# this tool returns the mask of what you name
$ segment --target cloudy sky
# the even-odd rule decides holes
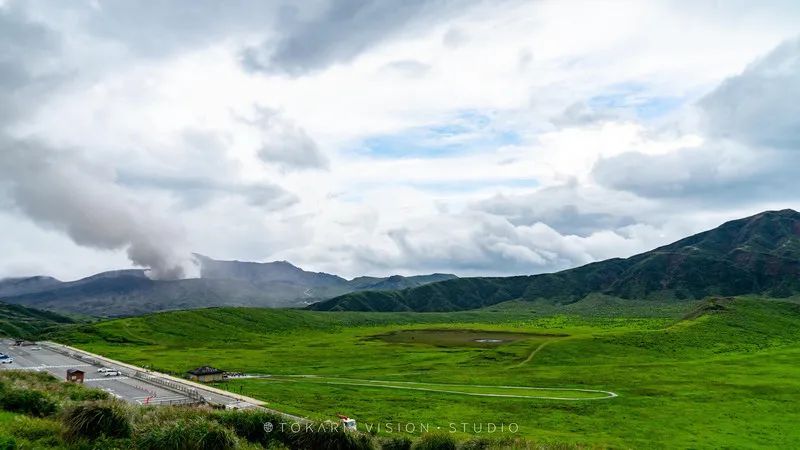
[[[186,257],[193,251],[221,259],[288,260],[305,268],[348,276],[449,272],[461,275],[540,273],[639,252],[765,209],[800,208],[800,6],[797,2],[519,1],[414,0],[397,2],[375,0],[243,2],[31,1],[0,1],[0,277],[46,273],[68,280],[110,269],[147,265],[157,277],[193,276]]]

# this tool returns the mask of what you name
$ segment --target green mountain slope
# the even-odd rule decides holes
[[[572,303],[591,293],[599,293],[629,299],[698,299],[713,295],[727,296],[749,294],[783,297],[800,292],[800,212],[788,210],[768,211],[754,216],[725,223],[719,227],[626,259],[616,258],[550,274],[502,278],[466,278],[449,280],[394,292],[361,292],[349,294],[311,305],[310,310],[395,311],[451,311],[478,308],[510,300],[545,301],[549,303]]]
[[[18,305],[0,303],[0,335],[8,337],[28,338],[32,338],[49,329],[61,325],[74,323],[73,319],[60,315],[55,313],[28,308]]]

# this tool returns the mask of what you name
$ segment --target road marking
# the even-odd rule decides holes
[[[123,376],[116,376],[114,377],[91,378],[88,378],[83,381],[101,381],[116,380],[120,380],[129,379],[129,377]]]
[[[92,364],[71,364],[69,365],[49,365],[29,366],[25,366],[19,367],[21,366],[14,367],[15,369],[24,370],[42,369],[57,368],[67,368],[84,367],[88,367]]]

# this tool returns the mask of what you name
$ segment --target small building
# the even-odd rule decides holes
[[[77,369],[68,369],[66,375],[66,381],[70,382],[79,383],[83,383],[84,381],[85,372],[81,370]]]
[[[203,366],[192,370],[188,372],[189,378],[194,381],[205,382],[221,381],[224,377],[224,371],[208,366]]]

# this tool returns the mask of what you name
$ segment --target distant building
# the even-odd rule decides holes
[[[66,380],[70,382],[83,383],[84,381],[85,372],[81,370],[77,369],[68,369],[66,373]]]
[[[217,381],[223,380],[224,376],[224,371],[208,366],[203,366],[192,370],[188,372],[189,378],[194,381],[204,382],[208,382]]]

